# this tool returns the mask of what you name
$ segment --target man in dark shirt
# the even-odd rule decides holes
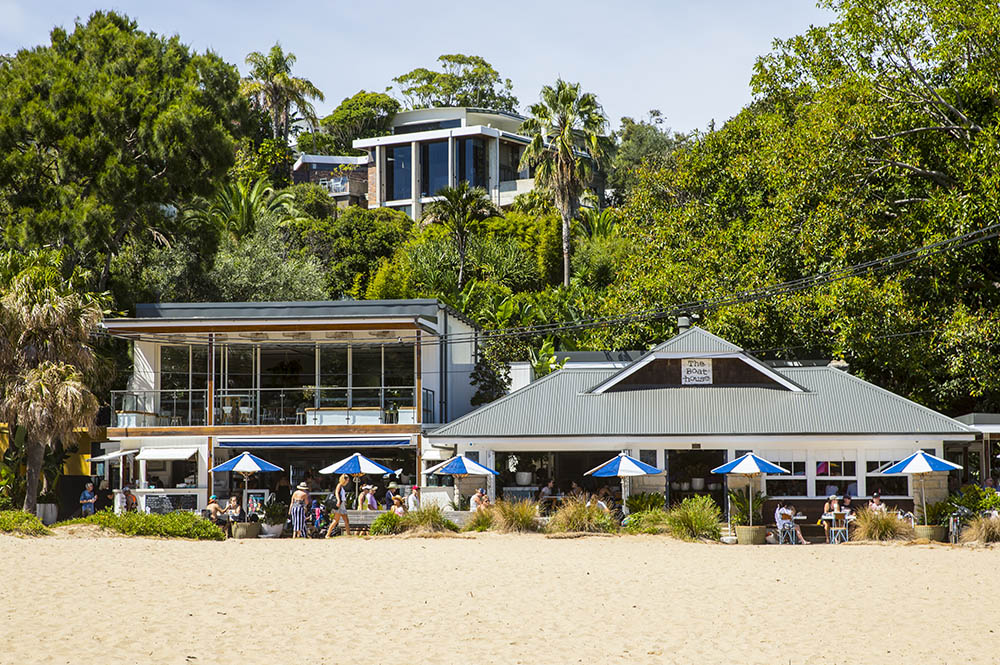
[[[396,496],[398,496],[398,484],[395,482],[390,482],[384,497],[385,510],[392,510],[393,506],[393,501]]]

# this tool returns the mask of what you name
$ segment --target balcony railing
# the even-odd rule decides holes
[[[308,386],[299,388],[248,389],[228,388],[215,392],[213,400],[213,419],[209,422],[207,390],[148,390],[112,391],[112,427],[157,427],[219,425],[334,425],[415,424],[417,419],[414,387],[333,388]],[[433,392],[424,390],[422,414],[425,422],[433,422]]]

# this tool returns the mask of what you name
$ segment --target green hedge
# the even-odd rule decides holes
[[[0,533],[7,533],[19,535],[33,536],[50,535],[51,531],[45,527],[39,518],[29,513],[19,510],[6,510],[0,512]]]
[[[225,540],[225,534],[219,527],[207,520],[190,512],[179,511],[163,514],[149,514],[139,512],[116,514],[109,509],[84,518],[80,518],[61,523],[57,526],[76,524],[93,524],[129,536],[152,536],[170,538],[183,538],[199,540]]]

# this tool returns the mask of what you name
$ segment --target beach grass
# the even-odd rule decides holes
[[[499,501],[492,509],[495,530],[507,533],[515,533],[536,532],[541,530],[539,518],[539,507],[537,502],[525,500],[517,501]]]
[[[444,516],[443,509],[437,505],[429,505],[418,510],[406,513],[401,519],[400,525],[403,531],[415,531],[438,532],[448,531],[459,532],[459,526]]]
[[[907,521],[900,518],[895,512],[883,511],[874,511],[864,507],[856,513],[854,523],[854,530],[852,534],[852,540],[863,541],[899,541],[912,540],[914,536],[914,530]]]
[[[496,522],[496,513],[497,509],[494,505],[485,509],[474,512],[468,521],[463,527],[463,531],[472,532],[484,532],[492,530],[495,526]]]
[[[51,530],[44,526],[40,519],[36,516],[21,510],[8,510],[4,511],[0,511],[0,533],[3,533],[26,536],[34,536],[51,535]]]
[[[1000,518],[996,518],[983,516],[977,516],[970,521],[960,534],[960,541],[963,543],[993,543],[1000,542]]]
[[[402,532],[402,517],[391,511],[388,511],[381,514],[374,519],[370,528],[369,534],[375,536],[394,535]]]
[[[722,517],[720,508],[710,496],[692,496],[673,506],[666,514],[666,521],[670,534],[677,538],[685,540],[697,540],[702,539],[719,540],[721,536],[720,523]]]
[[[667,521],[668,514],[666,510],[660,509],[653,509],[630,514],[623,526],[623,530],[627,533],[632,534],[648,534],[655,535],[668,533],[670,528]]]
[[[82,524],[94,525],[129,536],[145,536],[220,541],[225,539],[225,534],[218,526],[201,517],[185,511],[177,511],[164,514],[154,514],[135,512],[116,514],[109,509],[90,516],[58,523],[55,527]]]
[[[600,507],[596,503],[589,506],[581,499],[573,498],[562,503],[552,515],[546,527],[548,532],[553,533],[612,533],[618,531],[618,526],[614,519]]]

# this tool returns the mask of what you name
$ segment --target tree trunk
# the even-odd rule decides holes
[[[26,475],[26,492],[23,507],[24,511],[34,514],[36,506],[38,493],[38,489],[45,448],[44,444],[34,441],[29,441],[25,443],[27,448],[26,463],[27,470]]]
[[[570,256],[571,212],[568,205],[562,211],[562,235],[564,274],[563,286],[569,287],[570,283]]]

